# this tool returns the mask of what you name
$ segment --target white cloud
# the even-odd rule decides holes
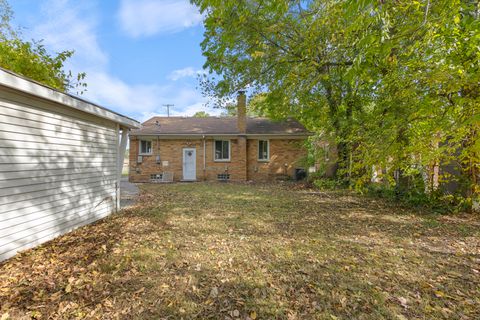
[[[184,115],[187,116],[192,116],[197,112],[201,111],[205,111],[207,113],[211,116],[217,116],[221,114],[223,110],[221,109],[215,108],[208,108],[205,103],[196,103],[185,107],[183,111],[181,112],[175,112],[171,115],[178,116]]]
[[[180,110],[176,110],[174,106],[170,111],[170,116],[193,116],[196,112],[203,111],[207,112],[210,116],[219,116],[223,110],[216,108],[207,108],[204,102],[199,102],[185,107]],[[137,118],[141,123],[155,116],[166,116],[167,114],[165,108],[154,111],[148,112],[144,112]]]
[[[218,115],[223,110],[206,107],[207,99],[196,90],[191,89],[187,87],[179,88],[170,86],[150,85],[128,85],[124,82],[105,73],[94,73],[90,74],[88,98],[94,101],[100,101],[108,106],[114,106],[117,111],[133,115],[141,121],[144,121],[156,115],[167,116],[167,110],[164,104],[174,104],[170,109],[170,115],[175,116],[190,116],[194,114],[198,111],[204,111],[212,115]]]
[[[119,21],[122,28],[128,35],[132,37],[149,36],[157,34],[168,34],[178,32],[185,29],[199,25],[202,21],[202,17],[197,8],[190,4],[188,0],[122,0],[118,14]]]
[[[176,81],[182,78],[190,77],[194,77],[198,75],[201,75],[206,74],[206,71],[202,69],[195,69],[192,67],[186,67],[186,68],[175,70],[168,76],[168,80],[169,79],[173,81]]]
[[[139,110],[143,110],[148,111],[153,110],[157,107],[162,95],[165,94],[165,88],[157,85],[130,85],[119,79],[104,72],[92,72],[88,74],[88,83],[87,92],[88,98],[102,103],[115,108],[119,111],[129,113]]]
[[[34,37],[42,39],[45,45],[51,50],[58,52],[67,49],[74,49],[75,53],[72,60],[68,63],[75,69],[82,65],[93,69],[105,66],[108,62],[108,54],[102,50],[97,39],[95,30],[98,22],[94,11],[94,5],[88,1],[82,1],[80,6],[78,3],[65,0],[52,0],[45,3],[42,9],[42,14],[46,19],[40,24],[34,27],[32,31]]]
[[[192,115],[197,111],[206,111],[212,114],[218,113],[216,109],[207,109],[203,107],[206,100],[200,93],[187,85],[182,86],[162,85],[155,83],[149,83],[131,84],[109,73],[109,55],[102,47],[97,35],[98,17],[96,3],[89,0],[78,2],[71,0],[50,0],[43,4],[41,14],[37,17],[38,23],[32,30],[30,36],[36,39],[45,39],[44,43],[48,49],[56,52],[68,49],[75,49],[75,54],[65,67],[73,72],[86,72],[87,76],[85,80],[88,85],[87,90],[82,97],[106,107],[143,121],[147,115],[166,115],[166,110],[162,105],[168,103],[176,104],[171,111],[171,115]],[[202,71],[191,68],[193,73]],[[176,76],[180,79],[181,73]],[[184,72],[185,76],[190,76]]]

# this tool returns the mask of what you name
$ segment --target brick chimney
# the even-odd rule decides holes
[[[246,132],[246,96],[245,91],[241,90],[242,91],[238,91],[237,102],[237,128],[239,132],[245,134]]]

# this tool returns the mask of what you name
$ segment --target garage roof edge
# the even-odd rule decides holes
[[[13,72],[2,68],[0,68],[0,85],[22,92],[41,98],[61,104],[65,106],[91,114],[117,123],[124,127],[132,129],[133,128],[140,128],[140,122],[103,107],[83,99],[67,93],[65,93]]]

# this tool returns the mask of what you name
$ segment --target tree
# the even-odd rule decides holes
[[[193,116],[193,117],[202,118],[210,117],[210,116],[207,112],[203,111],[197,111]]]
[[[343,45],[332,49],[332,36],[340,27],[340,20],[336,18],[342,8],[334,5],[333,0],[328,11],[319,2],[281,1],[260,3],[247,1],[234,2],[194,1],[206,15],[205,24],[206,30],[202,48],[207,58],[206,67],[222,76],[216,83],[206,82],[205,91],[215,96],[222,96],[230,94],[243,87],[250,87],[254,94],[263,94],[262,111],[272,117],[279,118],[294,116],[313,130],[323,130],[327,127],[336,132],[339,145],[339,153],[345,173],[348,160],[347,150],[350,125],[348,118],[352,118],[352,109],[359,99],[357,94],[359,83],[346,73],[353,63],[353,50]]]
[[[65,61],[72,56],[74,52],[67,50],[53,55],[49,54],[41,41],[26,41],[22,39],[19,34],[11,25],[11,21],[13,13],[8,3],[4,0],[0,0],[0,67],[4,68],[25,76],[62,91],[77,90],[77,93],[82,93],[86,88],[86,84],[82,81],[85,77],[85,73],[80,73],[74,76],[71,71],[64,71],[64,65]]]
[[[247,104],[246,109],[246,115],[249,117],[261,117],[265,115],[267,109],[264,104],[265,104],[264,94],[257,94],[250,99]],[[223,109],[225,110],[221,114],[221,116],[226,117],[233,117],[237,116],[237,105],[234,103],[226,103]]]
[[[220,76],[204,82],[204,92],[216,98],[228,96],[245,87],[263,97],[262,111],[273,117],[294,116],[315,132],[325,132],[334,136],[338,147],[339,175],[351,184],[362,185],[369,182],[373,166],[382,166],[387,172],[386,177],[392,177],[395,170],[414,177],[439,165],[455,161],[460,165],[470,194],[478,193],[479,151],[479,45],[480,41],[479,6],[477,1],[464,0],[414,1],[405,0],[392,2],[375,0],[353,1],[326,0],[322,1],[234,1],[194,0],[204,15],[205,37],[201,47],[207,60],[205,66],[210,72]]]

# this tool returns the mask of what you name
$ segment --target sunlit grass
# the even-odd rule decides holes
[[[8,262],[1,267],[0,294],[9,304],[3,304],[0,310],[19,317],[30,317],[33,311],[55,318],[75,318],[80,313],[88,317],[152,318],[275,319],[402,319],[406,318],[449,319],[474,319],[480,312],[479,273],[478,269],[480,250],[478,217],[446,217],[409,211],[370,199],[364,199],[345,193],[318,193],[305,190],[292,191],[294,185],[261,185],[206,183],[189,184],[141,185],[142,193],[137,206],[97,224],[83,228]],[[30,281],[19,283],[13,280],[28,276]],[[65,292],[65,286],[71,281],[71,292]],[[56,294],[59,299],[51,301],[48,297]]]

